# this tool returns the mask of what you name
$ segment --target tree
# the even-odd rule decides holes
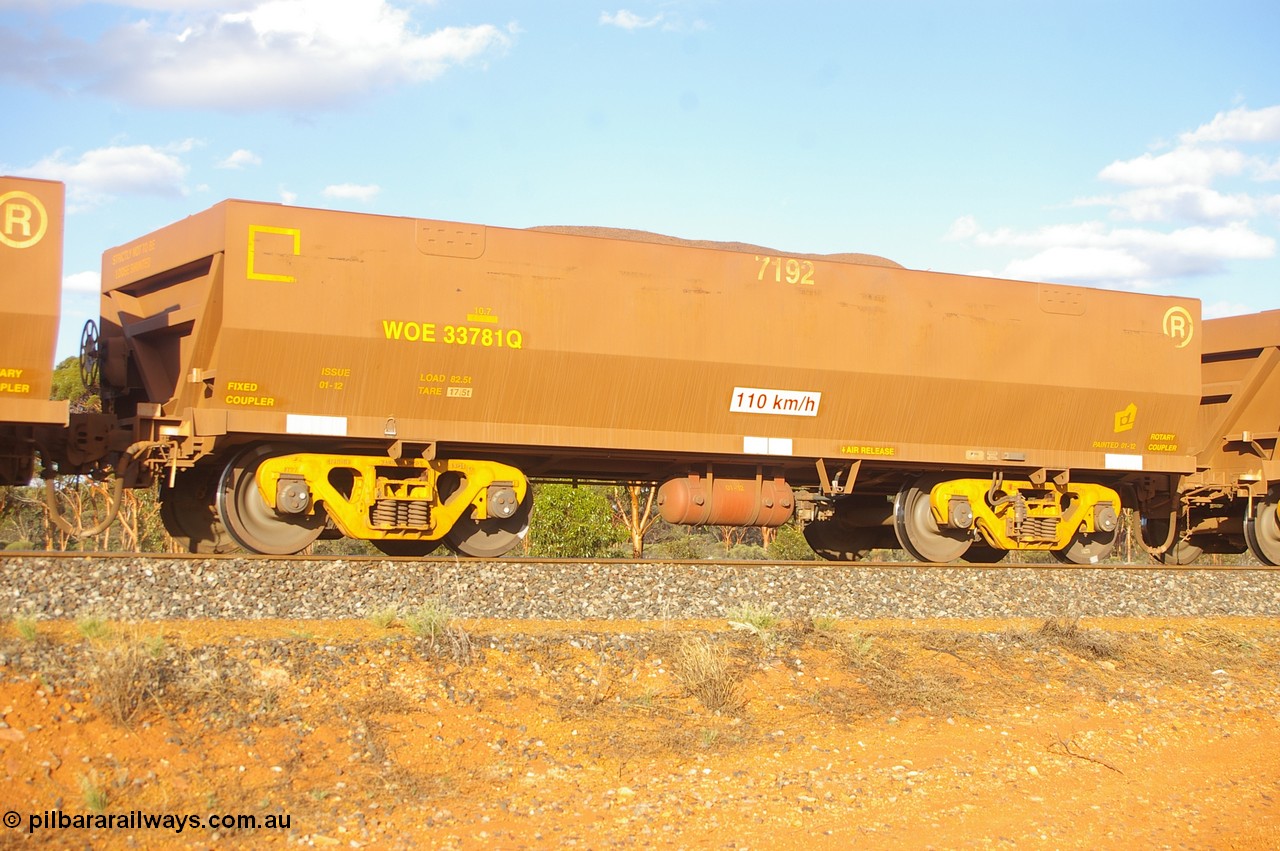
[[[771,558],[782,560],[814,560],[818,558],[808,543],[799,527],[792,522],[778,528],[775,536],[768,549],[768,553]]]
[[[51,398],[55,400],[69,400],[72,413],[93,412],[101,411],[101,398],[86,387],[81,376],[80,360],[78,355],[64,359],[55,366],[51,381]]]
[[[564,558],[589,558],[608,557],[625,538],[624,531],[612,522],[612,506],[601,488],[558,484],[544,484],[535,489],[534,504],[527,541],[527,551],[530,556]]]
[[[615,520],[628,532],[631,541],[633,558],[643,558],[644,538],[658,518],[653,509],[657,488],[651,485],[635,482],[620,487],[614,487],[610,495]],[[640,506],[642,498],[645,504],[642,512]]]

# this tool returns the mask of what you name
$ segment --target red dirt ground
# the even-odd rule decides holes
[[[40,622],[35,640],[4,627],[0,693],[0,807],[20,825],[0,831],[0,846],[126,848],[366,847],[371,848],[1171,848],[1272,849],[1280,846],[1280,620],[1224,620],[1060,623],[939,621],[822,624],[820,629],[775,628],[764,636],[720,622],[618,623],[467,622],[432,644],[398,622],[168,622],[113,628],[111,637],[84,638],[75,624]],[[138,814],[289,816],[286,828],[30,828],[32,815],[55,822],[64,819]],[[106,676],[112,648],[146,647],[143,690],[125,724],[110,721],[108,699],[128,687]],[[725,665],[719,680],[697,684],[684,660],[692,648]],[[702,702],[718,684],[728,706],[715,711]]]

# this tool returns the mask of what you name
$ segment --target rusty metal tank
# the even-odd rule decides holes
[[[66,426],[68,419],[68,403],[50,401],[51,382],[60,313],[64,203],[65,187],[59,182],[0,176],[0,485],[26,484],[31,479],[34,453],[45,427]]]
[[[902,476],[930,470],[1108,481],[1195,468],[1187,437],[1194,433],[1200,387],[1199,304],[1196,300],[927,272],[747,247],[723,248],[229,201],[103,254],[103,392],[119,413],[137,416],[144,437],[171,442],[173,470],[189,466],[220,446],[265,438],[283,447],[361,445],[435,458],[484,458],[513,465],[529,475],[662,481],[709,473],[751,481],[760,476],[838,495],[857,481],[893,492]]]

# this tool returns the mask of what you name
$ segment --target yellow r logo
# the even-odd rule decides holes
[[[47,213],[42,203],[35,196],[23,191],[12,191],[0,196],[0,243],[15,249],[24,249],[36,245],[44,236],[48,227]]]
[[[1175,306],[1165,312],[1162,325],[1164,334],[1172,339],[1179,340],[1175,347],[1182,348],[1188,345],[1194,335],[1194,326],[1190,312],[1185,307]]]

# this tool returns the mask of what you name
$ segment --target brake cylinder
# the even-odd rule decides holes
[[[662,518],[669,523],[687,525],[762,526],[775,527],[783,525],[791,517],[795,503],[792,488],[781,478],[770,480],[710,478],[691,475],[684,478],[668,480],[659,488],[657,501]]]

